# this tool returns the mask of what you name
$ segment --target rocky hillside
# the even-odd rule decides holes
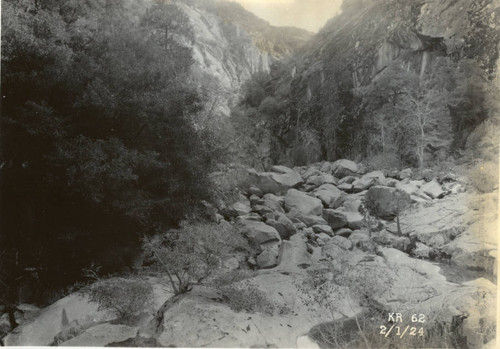
[[[275,27],[247,11],[239,4],[225,1],[191,2],[186,1],[179,4],[190,20],[195,36],[192,49],[195,61],[193,69],[199,79],[209,78],[216,80],[211,87],[219,93],[217,104],[220,112],[227,116],[229,115],[229,108],[238,98],[241,85],[250,78],[252,74],[260,72],[269,72],[272,63],[296,52],[308,39],[312,37],[312,33],[297,28]]]
[[[31,345],[138,346],[291,347],[334,347],[339,343],[358,348],[364,336],[374,347],[392,342],[407,346],[460,347],[476,348],[493,347],[495,334],[495,305],[496,288],[497,237],[493,228],[498,222],[496,192],[480,195],[472,191],[464,179],[452,174],[423,178],[409,169],[387,173],[376,171],[367,173],[363,166],[347,159],[291,169],[283,166],[273,167],[270,173],[248,170],[247,185],[236,203],[212,215],[219,225],[235,227],[255,247],[254,254],[238,253],[225,261],[225,270],[231,273],[248,271],[243,279],[232,281],[236,290],[255,289],[263,293],[251,302],[268,304],[256,310],[244,307],[236,310],[218,289],[207,285],[197,286],[181,298],[174,300],[170,309],[152,315],[173,293],[158,277],[142,276],[142,281],[153,285],[151,310],[135,321],[120,319],[108,311],[95,312],[97,305],[84,296],[71,295],[40,311],[31,309],[25,313],[25,323],[4,339],[5,345]],[[388,313],[402,312],[405,327],[413,314],[423,314],[425,319],[407,339],[380,336],[381,325],[389,329]]]

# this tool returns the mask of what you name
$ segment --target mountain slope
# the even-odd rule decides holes
[[[262,72],[269,72],[272,64],[286,56],[296,52],[313,34],[304,30],[295,28],[281,28],[272,26],[267,22],[247,11],[239,4],[221,1],[219,2],[179,3],[179,5],[189,18],[195,35],[193,50],[195,62],[193,70],[198,79],[213,79],[212,85],[218,91],[217,102],[219,112],[224,115],[229,115],[229,107],[238,95],[241,85],[255,73]]]

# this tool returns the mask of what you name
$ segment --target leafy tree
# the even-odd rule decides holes
[[[31,301],[45,301],[53,289],[59,289],[81,277],[81,269],[93,263],[101,265],[103,274],[130,265],[140,246],[140,237],[178,224],[197,202],[210,197],[210,183],[206,175],[214,163],[193,123],[192,116],[202,110],[202,100],[197,90],[187,79],[192,61],[190,48],[181,44],[190,36],[188,19],[170,4],[124,1],[8,1],[2,3],[2,88],[1,216],[0,253],[6,256],[2,269],[9,293],[8,303],[16,305],[19,286],[33,278],[38,278],[39,290]],[[155,11],[163,13],[167,10],[178,15],[159,23]],[[160,25],[168,26],[167,41],[158,31]]]

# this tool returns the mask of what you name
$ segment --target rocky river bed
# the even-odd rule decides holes
[[[200,347],[288,347],[334,346],[319,335],[323,324],[333,324],[345,330],[344,337],[355,343],[369,335],[376,336],[379,344],[390,340],[402,346],[421,347],[424,343],[417,332],[422,328],[426,337],[451,337],[441,344],[473,348],[494,347],[496,318],[497,210],[498,196],[496,192],[484,194],[476,193],[464,181],[452,174],[436,178],[415,178],[411,170],[386,172],[376,171],[368,172],[360,165],[347,159],[291,169],[277,165],[267,172],[248,171],[248,179],[236,203],[223,207],[209,207],[210,219],[237,227],[255,248],[254,256],[235,255],[225,263],[228,270],[251,269],[253,273],[240,283],[260,289],[274,307],[271,312],[235,311],[225,304],[217,290],[208,286],[196,287],[165,313],[161,328],[153,333],[148,327],[154,311],[173,294],[160,278],[143,276],[144,281],[153,284],[155,298],[148,314],[132,323],[118,323],[108,311],[97,311],[98,306],[79,294],[72,294],[45,308],[25,312],[25,322],[3,339],[5,345],[45,345],[86,346],[125,345]],[[404,342],[394,333],[386,337],[381,326],[389,328],[394,324],[389,314],[401,313],[401,331],[409,325],[416,328],[415,336],[408,335]],[[368,322],[375,333],[366,334],[352,319]],[[413,322],[412,315],[424,316],[425,322]],[[331,288],[322,293],[314,293],[326,284]],[[377,310],[378,314],[368,313],[369,308]]]

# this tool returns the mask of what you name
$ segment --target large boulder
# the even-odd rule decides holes
[[[324,210],[323,211],[323,217],[327,222],[329,226],[333,229],[336,229],[341,228],[347,225],[347,219],[345,213],[337,211],[330,209],[326,209]]]
[[[285,207],[287,211],[294,209],[306,215],[314,215],[318,216],[322,214],[323,205],[319,199],[315,198],[295,189],[290,189],[287,193],[285,200]]]
[[[345,194],[335,186],[331,184],[324,184],[317,188],[313,193],[316,197],[320,199],[326,207],[336,209],[342,204],[345,197]]]
[[[411,205],[411,200],[410,195],[403,191],[398,189],[380,186],[375,186],[369,189],[365,197],[365,206],[369,211],[371,215],[388,220],[394,219],[399,213],[403,211]]]
[[[332,172],[334,176],[338,178],[342,178],[351,175],[358,173],[358,165],[354,162],[349,160],[343,159],[341,159],[334,162],[331,167]]]
[[[421,188],[422,191],[429,196],[434,199],[441,198],[445,193],[440,184],[435,179],[430,182],[423,185]]]
[[[240,221],[240,230],[244,236],[248,239],[251,244],[259,245],[270,242],[276,241],[280,242],[281,240],[279,233],[276,229],[262,222],[248,220]]]

